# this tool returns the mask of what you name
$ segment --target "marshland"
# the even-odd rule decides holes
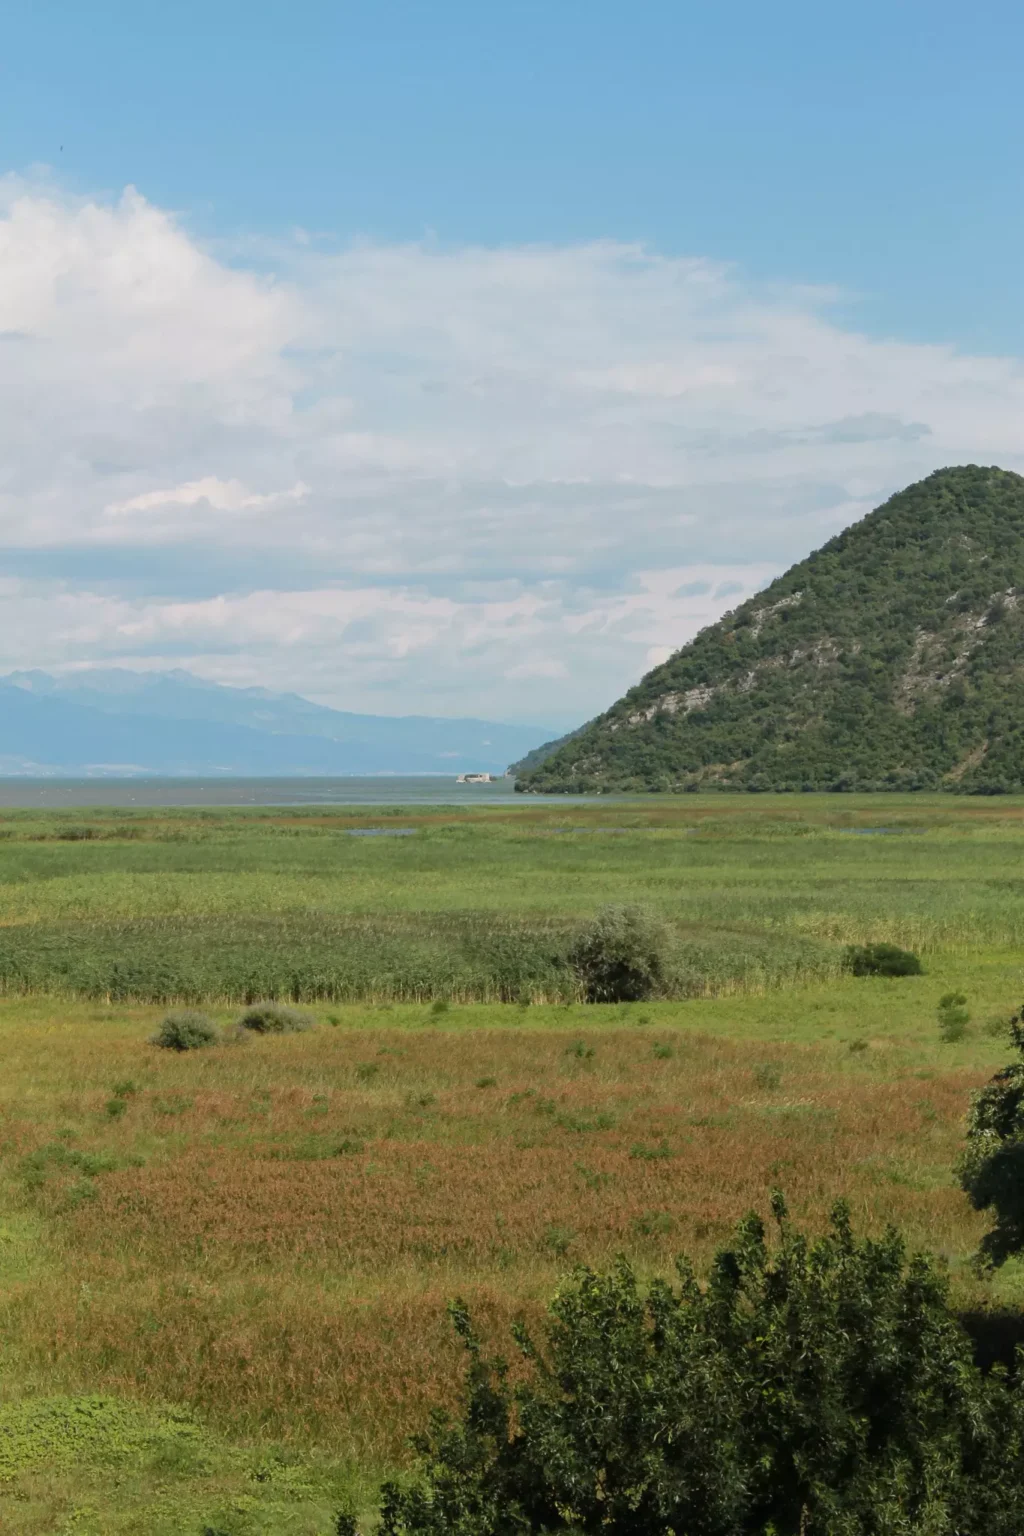
[[[682,1252],[702,1271],[741,1215],[781,1187],[795,1219],[817,1230],[843,1194],[861,1231],[879,1234],[892,1222],[947,1264],[958,1305],[973,1314],[1013,1307],[1024,1297],[1024,1275],[1016,1260],[987,1277],[971,1261],[988,1222],[972,1210],[953,1176],[972,1095],[1007,1058],[1006,1022],[1024,995],[1024,805],[1011,797],[686,796],[582,805],[2,813],[0,834],[0,1524],[14,1532],[326,1532],[339,1505],[370,1508],[380,1479],[409,1467],[408,1440],[438,1404],[456,1404],[464,1365],[445,1307],[458,1294],[497,1344],[517,1317],[537,1318],[567,1270],[626,1254],[643,1277],[667,1273]],[[663,934],[664,966],[649,997],[588,1002],[573,947],[596,913],[639,907]],[[924,973],[905,977],[851,975],[847,947],[881,942],[915,951]],[[216,1036],[203,1050],[162,1050],[151,1041],[165,1016],[186,1007],[206,1014]],[[302,1027],[262,1033],[237,1027],[250,1004],[276,998]],[[942,1028],[941,998],[964,996],[960,1027]]]

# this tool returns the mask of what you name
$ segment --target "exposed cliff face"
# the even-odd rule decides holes
[[[971,466],[939,471],[899,494],[809,557],[644,677],[624,698],[518,779],[520,790],[579,792],[618,789],[864,789],[945,788],[983,792],[1024,789],[1024,477],[997,469]]]

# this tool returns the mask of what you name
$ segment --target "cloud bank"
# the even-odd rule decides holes
[[[211,246],[131,189],[115,202],[74,198],[52,184],[0,181],[0,587],[7,619],[0,632],[0,668],[79,665],[184,666],[211,680],[295,689],[338,707],[381,712],[458,713],[572,723],[598,711],[656,660],[895,489],[943,464],[973,461],[1024,469],[1024,368],[1021,361],[861,336],[832,319],[833,293],[754,286],[726,267],[621,244],[490,249],[295,240]]]

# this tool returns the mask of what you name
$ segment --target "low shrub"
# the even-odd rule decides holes
[[[84,1152],[77,1149],[68,1147],[59,1142],[52,1142],[37,1148],[23,1158],[21,1168],[26,1183],[31,1187],[36,1187],[43,1183],[50,1171],[73,1171],[91,1179],[116,1167],[115,1161],[109,1154]]]
[[[612,1536],[662,1536],[670,1530],[708,1536],[874,1536],[1017,1536],[1024,1527],[1024,1386],[1002,1370],[983,1375],[952,1309],[946,1276],[924,1256],[909,1258],[896,1232],[878,1241],[855,1238],[844,1205],[834,1208],[830,1232],[815,1241],[790,1228],[780,1196],[775,1196],[778,1241],[769,1245],[762,1222],[752,1215],[741,1223],[733,1245],[717,1255],[706,1287],[680,1262],[678,1283],[641,1284],[625,1260],[608,1274],[582,1268],[557,1291],[540,1341],[520,1326],[513,1332],[524,1360],[514,1387],[504,1361],[485,1358],[465,1305],[455,1302],[450,1313],[470,1359],[465,1407],[457,1422],[437,1413],[418,1446],[422,1459],[418,1478],[384,1485],[381,1536],[534,1536],[592,1532]],[[639,1218],[640,1231],[663,1235],[667,1224],[658,1211]],[[546,1241],[558,1252],[566,1235],[549,1230]]]
[[[151,1038],[151,1043],[162,1048],[181,1052],[203,1048],[213,1044],[219,1039],[216,1027],[206,1014],[195,1010],[181,1010],[170,1013],[165,1017],[156,1033]]]
[[[632,1224],[632,1229],[635,1236],[640,1237],[667,1236],[675,1229],[676,1222],[669,1212],[662,1211],[647,1211],[634,1218]]]
[[[656,995],[664,985],[669,953],[669,937],[665,924],[656,914],[638,906],[608,906],[598,913],[589,925],[580,932],[569,951],[569,962],[577,974],[585,1000],[590,1003],[639,1001]]]
[[[300,1011],[275,1002],[263,1002],[254,1005],[247,1009],[238,1022],[238,1029],[261,1034],[279,1034],[301,1032],[311,1028],[313,1021],[308,1015]]]
[[[846,953],[847,968],[856,976],[902,977],[922,974],[923,970],[920,959],[915,953],[887,943],[875,943],[862,946],[850,946]]]
[[[778,1065],[771,1063],[760,1063],[753,1068],[753,1075],[756,1086],[763,1090],[774,1090],[779,1088],[782,1076],[781,1069]]]
[[[966,1006],[967,999],[963,993],[950,992],[943,995],[937,1006],[937,1014],[941,1039],[946,1043],[954,1043],[963,1038],[967,1031],[967,1026],[970,1020],[970,1014]]]
[[[564,1257],[575,1238],[575,1233],[569,1229],[556,1224],[547,1226],[543,1237],[544,1245],[558,1257]]]

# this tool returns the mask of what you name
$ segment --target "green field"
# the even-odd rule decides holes
[[[677,995],[741,993],[838,976],[845,944],[887,938],[925,952],[962,953],[1024,945],[1020,870],[1021,810],[1015,801],[803,797],[687,798],[672,800],[466,812],[388,810],[355,814],[302,811],[77,815],[8,814],[0,823],[0,990],[9,994],[43,991],[116,1001],[225,1000],[271,995],[303,1001],[569,1001],[575,992],[561,960],[578,920],[607,903],[642,901],[664,913],[676,932]]]
[[[458,1292],[499,1339],[519,1312],[535,1313],[571,1264],[627,1252],[645,1274],[667,1268],[681,1249],[703,1265],[739,1214],[781,1184],[798,1219],[819,1224],[834,1196],[848,1194],[858,1226],[875,1232],[891,1221],[948,1259],[960,1302],[974,1310],[1024,1301],[1024,1269],[1014,1262],[987,1281],[969,1263],[986,1223],[969,1209],[951,1174],[971,1093],[1008,1055],[1003,1023],[1024,996],[1024,804],[1010,797],[693,797],[490,809],[3,814],[0,837],[0,1530],[24,1533],[324,1534],[343,1502],[370,1508],[377,1478],[407,1463],[406,1439],[437,1401],[453,1402],[461,1370],[443,1307]],[[629,1006],[581,1004],[564,957],[577,926],[606,903],[642,902],[662,912],[674,936],[670,996]],[[310,1032],[176,1056],[146,1043],[170,1002],[191,1001],[229,1025],[248,997],[296,999],[317,1023]],[[898,980],[854,979],[843,971],[844,945],[880,939],[919,949],[926,975]],[[941,1042],[935,1004],[950,989],[966,992],[972,1020],[963,1040]],[[351,835],[382,827],[410,836]]]

